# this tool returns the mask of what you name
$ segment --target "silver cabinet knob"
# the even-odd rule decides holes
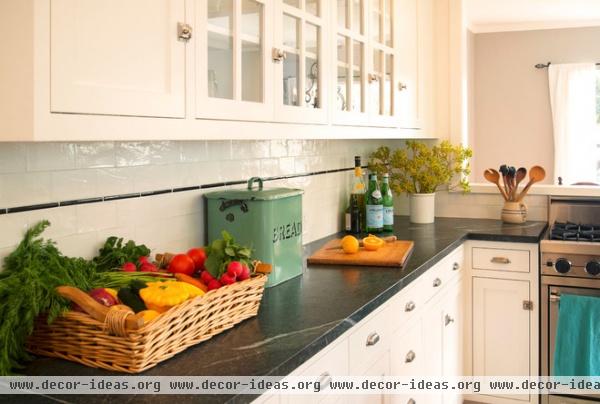
[[[398,89],[399,91],[403,91],[407,89],[407,85],[405,83],[399,82],[398,85]]]
[[[454,322],[455,321],[454,318],[453,318],[447,314],[445,316],[444,323],[445,321],[445,326],[448,326],[449,324]]]
[[[437,287],[441,286],[442,282],[443,281],[439,278],[436,278],[433,282],[433,287]]]
[[[179,22],[177,26],[178,36],[178,40],[184,42],[188,42],[192,37],[192,28],[189,24]]]
[[[405,312],[409,312],[413,311],[416,307],[415,303],[411,301],[409,301],[405,306]]]
[[[375,332],[373,332],[367,337],[366,346],[372,346],[376,344],[380,341],[380,336]]]
[[[456,261],[453,265],[452,270],[453,268],[453,271],[459,270],[460,268],[460,264],[457,262]]]
[[[287,53],[282,49],[277,48],[273,48],[272,53],[272,57],[273,61],[277,63],[281,62],[287,58]]]
[[[332,380],[331,374],[328,372],[324,372],[324,373],[320,375],[318,383],[319,383],[321,391],[322,390],[323,390],[329,386]]]
[[[416,353],[415,355],[414,351],[411,350],[406,354],[405,363],[410,363],[414,361],[416,357]]]

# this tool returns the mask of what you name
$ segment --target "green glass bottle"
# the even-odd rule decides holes
[[[393,196],[389,184],[389,176],[386,172],[383,177],[383,180],[381,188],[383,209],[383,232],[393,232],[394,217]]]
[[[351,225],[352,232],[357,233],[364,232],[366,228],[365,205],[366,188],[363,174],[361,166],[361,156],[355,156],[355,164],[354,173],[350,197],[350,223],[355,223],[355,227]],[[353,202],[357,207],[359,209],[352,209]]]
[[[370,174],[366,203],[366,229],[368,233],[379,233],[383,231],[383,200],[377,179],[377,174]]]

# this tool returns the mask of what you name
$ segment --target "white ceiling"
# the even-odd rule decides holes
[[[467,26],[474,32],[489,32],[560,28],[590,26],[600,26],[600,0],[465,0]]]

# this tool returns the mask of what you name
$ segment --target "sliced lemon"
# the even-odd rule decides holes
[[[370,236],[364,238],[363,241],[363,245],[366,251],[375,251],[382,247],[385,243],[385,241],[378,237],[372,235],[368,235]]]

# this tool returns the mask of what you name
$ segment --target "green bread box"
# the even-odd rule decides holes
[[[207,202],[207,230],[209,243],[221,237],[221,233],[224,229],[231,234],[239,244],[252,247],[256,258],[273,266],[273,272],[269,275],[266,287],[272,287],[302,274],[302,190],[286,188],[263,188],[263,179],[254,176],[248,182],[247,189],[232,189],[204,194]]]

